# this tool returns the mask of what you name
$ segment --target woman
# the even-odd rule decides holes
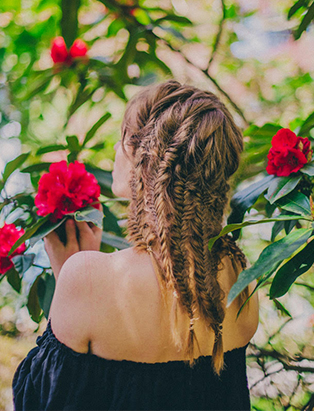
[[[226,298],[239,273],[245,266],[245,257],[228,235],[216,242],[211,252],[208,251],[208,240],[220,232],[229,187],[227,181],[237,168],[242,147],[242,136],[225,106],[212,94],[171,80],[165,83],[146,88],[129,102],[122,125],[122,141],[117,143],[112,188],[115,195],[130,198],[128,235],[133,247],[110,254],[99,253],[101,230],[69,219],[66,225],[67,243],[64,247],[54,232],[45,238],[45,245],[57,283],[46,331],[18,368],[13,381],[14,398],[16,410],[124,410],[128,409],[161,410],[248,410],[250,406],[245,363],[245,348],[256,331],[258,320],[257,299],[253,297],[236,321],[237,311],[250,290],[245,291],[230,307],[226,308]],[[77,241],[75,223],[80,231]]]

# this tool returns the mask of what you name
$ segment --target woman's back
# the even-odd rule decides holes
[[[91,279],[91,285],[89,298],[92,309],[91,318],[86,325],[80,324],[90,336],[90,348],[92,353],[103,358],[118,360],[127,360],[153,363],[187,359],[184,349],[179,350],[172,337],[171,326],[171,315],[173,296],[173,292],[168,291],[165,303],[162,299],[153,261],[148,253],[138,253],[132,248],[108,255],[91,251],[76,254],[69,259],[65,265],[57,286],[62,289],[64,280],[69,281],[68,269],[77,274],[78,270],[88,271]],[[236,317],[239,307],[237,301],[227,308],[223,328],[223,343],[225,351],[244,346],[248,343],[256,331],[258,320],[257,299],[253,298],[236,321]],[[68,333],[69,324],[67,318],[72,318],[70,312],[66,317],[64,311],[65,301],[60,301],[58,291],[51,307],[50,315],[54,332],[58,339],[78,352],[87,352],[88,348],[87,341],[82,344],[82,335],[78,339]],[[194,357],[211,355],[214,339],[213,331],[207,330],[203,321],[199,320],[195,324],[195,330],[200,350],[195,348]],[[226,297],[230,288],[236,280],[236,276],[229,258],[225,257],[223,261],[223,267],[219,273],[219,280]],[[180,309],[178,328],[185,342],[189,322],[188,318]],[[74,329],[76,324],[71,324]],[[86,302],[85,297],[81,301]]]

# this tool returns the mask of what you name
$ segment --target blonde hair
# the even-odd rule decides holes
[[[122,145],[127,144],[132,148],[134,166],[131,179],[132,198],[130,202],[128,224],[128,237],[138,251],[150,249],[159,268],[160,283],[164,288],[173,290],[181,307],[189,316],[190,324],[186,348],[191,364],[193,360],[195,333],[193,324],[199,315],[215,333],[215,338],[212,355],[214,370],[219,374],[223,367],[222,325],[225,314],[222,302],[224,295],[217,279],[218,269],[222,258],[227,254],[232,254],[244,269],[246,264],[244,255],[229,236],[223,237],[215,243],[212,252],[208,250],[208,240],[220,232],[229,188],[227,180],[238,168],[240,154],[243,149],[242,135],[225,106],[214,94],[171,80],[164,83],[145,88],[128,103],[122,126]]]

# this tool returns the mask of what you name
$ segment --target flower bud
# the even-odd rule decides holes
[[[66,45],[63,37],[59,36],[54,39],[52,43],[51,50],[51,56],[54,63],[65,63],[68,57],[68,53]]]
[[[86,44],[83,40],[79,39],[76,39],[70,49],[70,55],[72,58],[83,57],[85,56],[88,50],[88,48]]]

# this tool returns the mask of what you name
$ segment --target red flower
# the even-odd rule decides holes
[[[51,56],[54,63],[65,63],[68,57],[68,53],[66,45],[63,37],[59,36],[54,39],[52,44],[51,51]]]
[[[51,52],[51,56],[54,63],[64,63],[68,65],[72,65],[73,59],[80,57],[84,57],[87,54],[88,48],[85,42],[80,39],[76,39],[70,49],[70,51],[68,51],[63,37],[59,36],[54,39],[52,43]]]
[[[269,174],[273,174],[277,176],[287,176],[300,170],[305,164],[311,160],[312,152],[310,142],[307,138],[297,137],[295,133],[288,129],[280,129],[272,140],[272,146],[267,156],[268,160],[268,164],[266,170]]]
[[[8,258],[8,254],[11,248],[14,244],[24,233],[24,229],[17,229],[14,224],[5,224],[0,230],[0,274],[4,274],[13,267],[13,262],[12,264],[11,258],[16,255],[24,253],[26,249],[25,243],[21,244]]]
[[[86,43],[82,40],[80,39],[76,39],[70,49],[70,56],[73,58],[82,57],[86,55],[88,50]]]
[[[65,160],[51,165],[49,169],[49,173],[44,174],[39,181],[38,193],[35,198],[35,204],[38,208],[38,215],[45,216],[52,213],[52,219],[55,220],[62,218],[66,214],[74,212],[98,200],[100,193],[100,188],[95,177],[86,171],[84,164],[77,161],[68,165]],[[99,207],[95,204],[95,208]]]

